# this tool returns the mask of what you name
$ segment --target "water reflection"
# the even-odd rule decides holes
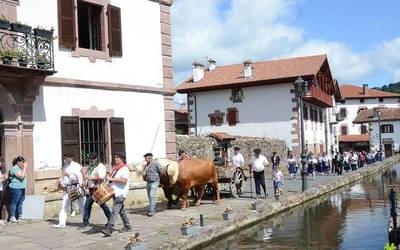
[[[400,185],[400,181],[397,177],[397,173],[400,169],[400,164],[389,171],[364,180],[327,196],[316,199],[254,226],[222,240],[207,247],[207,249],[382,249],[387,241],[387,224],[390,214],[387,199],[388,185]]]

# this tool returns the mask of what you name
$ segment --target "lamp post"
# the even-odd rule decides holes
[[[306,164],[307,160],[305,140],[304,118],[303,109],[303,98],[306,92],[306,90],[308,83],[305,81],[300,77],[299,76],[294,83],[298,94],[299,102],[300,115],[301,135],[301,162],[302,166],[301,170],[302,186],[302,192],[304,192],[307,188],[307,175]]]
[[[374,109],[374,117],[377,117],[378,119],[378,124],[379,140],[379,161],[382,161],[382,151],[381,134],[381,112],[379,107],[375,108]]]

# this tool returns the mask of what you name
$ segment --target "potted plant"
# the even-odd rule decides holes
[[[37,62],[36,62],[38,70],[39,69],[49,69],[50,65],[50,63],[46,56],[43,54],[38,54],[37,57]]]
[[[4,15],[1,15],[0,18],[0,29],[7,30],[9,29],[10,25],[10,23]]]
[[[198,227],[196,221],[196,220],[192,217],[188,219],[182,224],[181,231],[182,235],[190,235],[198,232]]]
[[[27,67],[28,55],[25,49],[21,49],[18,53],[18,58],[19,66],[23,67]]]
[[[127,250],[143,250],[147,249],[147,243],[148,242],[144,241],[142,237],[141,238],[138,232],[133,235],[129,236],[128,241],[128,243],[125,248]]]
[[[32,27],[28,25],[20,23],[21,22],[14,22],[16,23],[11,23],[11,30],[15,32],[24,33],[26,34],[31,33]]]
[[[223,218],[225,220],[233,220],[235,216],[235,213],[234,213],[232,208],[229,206],[224,209]]]
[[[39,26],[38,27],[33,29],[34,34],[37,36],[43,37],[49,39],[51,39],[53,36],[53,30],[48,30],[43,27]]]
[[[14,51],[10,50],[3,50],[1,51],[0,52],[0,57],[2,58],[3,64],[11,65],[12,60],[16,57],[16,53]]]

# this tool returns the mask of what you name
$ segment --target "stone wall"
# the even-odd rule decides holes
[[[261,138],[249,137],[237,137],[237,139],[232,141],[231,142],[232,147],[228,149],[228,154],[229,156],[233,155],[233,147],[237,146],[241,148],[241,151],[245,159],[246,164],[249,164],[254,149],[258,148],[262,150],[262,154],[266,156],[268,160],[272,157],[272,152],[277,152],[277,154],[281,159],[281,170],[285,173],[287,173],[287,168],[285,167],[286,161],[287,150],[286,143],[282,140]],[[217,140],[213,138],[205,136],[178,135],[176,139],[177,145],[177,151],[184,150],[188,153],[191,158],[198,159],[214,160],[214,156],[213,147],[218,145]],[[269,173],[268,168],[266,173]]]

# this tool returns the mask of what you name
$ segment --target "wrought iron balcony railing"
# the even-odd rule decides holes
[[[54,65],[53,29],[49,30],[41,29],[37,28],[32,30],[30,26],[12,23],[9,28],[0,29],[0,63],[17,66],[25,68],[53,71],[55,70]]]

